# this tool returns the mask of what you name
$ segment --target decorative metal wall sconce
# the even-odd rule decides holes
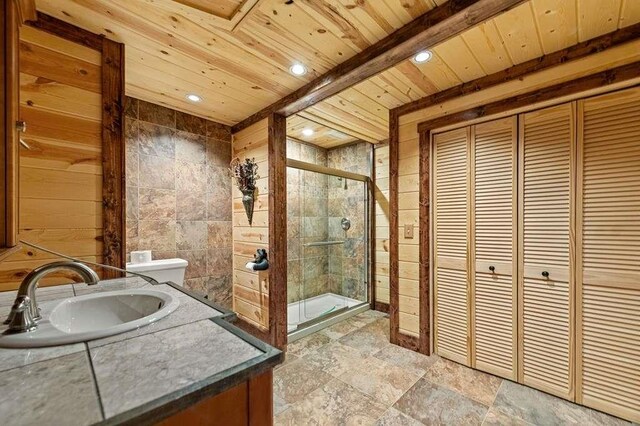
[[[259,178],[257,174],[258,166],[254,158],[250,159],[248,158],[242,161],[238,158],[231,160],[230,169],[232,175],[236,182],[238,189],[243,193],[242,201],[248,220],[250,226],[252,224],[252,220],[254,207],[256,187],[256,183]]]

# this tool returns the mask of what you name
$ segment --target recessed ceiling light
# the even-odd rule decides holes
[[[306,128],[302,130],[302,134],[305,136],[311,136],[315,133],[314,132],[313,130],[309,128]]]
[[[431,51],[426,50],[420,52],[414,56],[413,60],[417,63],[424,63],[429,61],[432,57],[433,56]]]
[[[295,63],[297,64],[293,64],[290,68],[290,72],[295,75],[297,76],[301,76],[306,74],[307,72],[307,68],[303,65],[299,63]]]
[[[202,99],[199,95],[193,94],[189,94],[185,97],[190,101],[194,102],[198,102],[202,101]]]

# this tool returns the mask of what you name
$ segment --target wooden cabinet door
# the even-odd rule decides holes
[[[434,303],[435,351],[442,356],[470,366],[469,309],[468,248],[468,204],[470,127],[433,135],[434,153],[434,187],[434,290],[435,296]]]
[[[471,126],[471,133],[471,229],[470,242],[471,287],[472,367],[513,380],[517,379],[516,363],[517,357],[517,277],[515,272],[517,268],[517,220],[517,116]]]
[[[577,360],[577,402],[640,423],[640,89],[635,88],[588,99],[578,102],[578,194],[577,309],[578,313],[577,332],[578,341]]]
[[[574,315],[573,309],[574,287],[574,233],[575,125],[573,103],[557,106],[519,115],[519,235],[518,239],[520,264],[518,269],[519,279],[519,382],[564,398],[573,399]]]

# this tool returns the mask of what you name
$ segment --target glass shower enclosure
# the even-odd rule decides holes
[[[370,219],[371,189],[371,179],[365,176],[289,159],[287,163],[288,279],[288,330],[291,341],[369,308],[371,281],[370,253],[371,223]]]

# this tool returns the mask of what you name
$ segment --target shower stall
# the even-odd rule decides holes
[[[288,300],[288,322],[289,342],[369,308],[371,280],[370,244],[372,224],[370,218],[372,199],[371,179],[367,176],[289,159],[287,165],[288,278],[287,282]]]

